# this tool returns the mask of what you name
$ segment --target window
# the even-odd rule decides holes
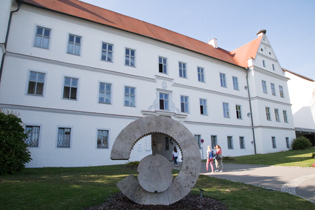
[[[166,75],[167,71],[167,59],[162,57],[159,57],[159,72],[161,73],[165,73]]]
[[[245,149],[245,146],[244,137],[239,137],[240,145],[240,149]]]
[[[220,79],[221,87],[226,87],[226,81],[225,74],[221,73],[220,74]]]
[[[113,46],[112,44],[104,43],[102,43],[102,53],[101,60],[105,61],[112,62]]]
[[[274,109],[275,113],[275,118],[277,122],[280,122],[279,113],[278,109]]]
[[[286,139],[286,144],[287,148],[290,148],[289,137],[284,138]]]
[[[228,149],[233,149],[233,143],[232,136],[227,136]]]
[[[97,139],[97,148],[108,148],[108,130],[98,130]]]
[[[126,48],[125,53],[125,65],[135,67],[135,50],[130,49]]]
[[[67,77],[65,77],[64,88],[63,98],[72,99],[77,99],[77,93],[78,79]]]
[[[223,108],[224,116],[225,118],[229,118],[229,104],[227,103],[223,103]]]
[[[285,124],[286,123],[288,123],[287,112],[286,110],[283,110],[283,115]]]
[[[284,97],[283,88],[283,87],[279,85],[280,98],[281,96],[283,98]]]
[[[212,135],[211,138],[211,147],[214,149],[216,147],[217,143],[217,136],[216,135]]]
[[[183,78],[187,78],[186,73],[186,63],[179,62],[179,76]]]
[[[125,94],[124,105],[127,106],[135,106],[135,88],[131,87],[127,87],[126,85],[125,90]]]
[[[234,90],[239,90],[238,83],[238,78],[233,76],[233,84]]]
[[[50,29],[37,26],[37,28],[35,38],[34,46],[36,47],[48,49],[49,48],[50,36],[50,31],[51,31]]]
[[[28,146],[29,147],[38,147],[39,142],[39,138],[40,128],[39,126],[26,126],[26,129],[25,130],[28,135],[28,137],[25,141],[25,142]]]
[[[270,108],[269,107],[265,107],[266,113],[266,119],[270,121],[271,121],[270,112]]]
[[[186,96],[181,96],[181,112],[188,113],[189,111],[188,97]]]
[[[198,74],[198,81],[203,82],[204,82],[204,68],[199,67],[197,68]]]
[[[199,135],[194,135],[195,137],[195,139],[197,142],[199,149],[201,149],[201,136]]]
[[[67,53],[76,55],[80,55],[81,42],[81,38],[80,36],[72,35],[70,33],[68,43],[68,48]]]
[[[44,85],[45,75],[44,73],[34,72],[31,71],[30,73],[28,89],[28,94],[37,95],[41,95],[42,97],[43,93]]]
[[[267,90],[266,81],[262,80],[262,83],[263,93],[266,93],[267,95]]]
[[[241,105],[236,105],[236,115],[237,119],[242,119],[241,110]]]
[[[275,72],[275,66],[276,65],[272,64],[272,68]]]
[[[266,67],[265,62],[265,60],[262,60],[263,66],[264,67]]]
[[[200,99],[200,114],[205,115],[207,115],[207,100],[205,99]]]
[[[71,128],[58,128],[58,134],[57,147],[70,148],[70,142]]]
[[[100,83],[99,90],[99,103],[105,103],[110,104],[111,102],[111,84],[104,83]]]
[[[159,96],[160,102],[160,109],[163,110],[169,110],[169,94],[161,93],[159,94],[160,98]]]
[[[169,150],[170,137],[169,139],[169,137],[165,137],[165,150]]]
[[[276,148],[276,141],[275,137],[272,137],[272,147],[275,148]]]
[[[275,86],[272,82],[271,84],[271,88],[272,94],[273,95],[275,96],[276,94],[275,90]]]

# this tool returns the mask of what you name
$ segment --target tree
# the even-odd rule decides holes
[[[8,113],[3,113],[3,110],[0,110],[0,175],[8,174],[12,174],[24,168],[26,163],[32,161],[30,153],[27,148],[27,145],[24,140],[29,136],[24,132],[24,129],[21,124],[22,123],[21,119],[12,113],[6,112]]]

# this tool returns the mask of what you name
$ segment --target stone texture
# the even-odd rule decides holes
[[[149,155],[142,159],[137,169],[139,173],[138,178],[139,182],[143,189],[144,189],[149,192],[155,193],[158,192],[162,192],[166,190],[171,184],[173,179],[172,170],[172,166],[170,162],[163,156],[158,154],[154,155]]]
[[[201,159],[199,149],[194,137],[190,131],[185,126],[179,122],[167,117],[157,116],[151,116],[139,119],[131,123],[124,129],[120,132],[113,145],[111,152],[111,160],[128,160],[130,155],[131,150],[135,143],[144,136],[156,133],[161,133],[170,136],[176,141],[182,152],[183,159],[182,168],[177,177],[173,180],[171,184],[165,191],[158,193],[149,192],[143,189],[139,182],[132,176],[130,176],[119,182],[117,185],[124,195],[133,201],[140,204],[167,205],[174,203],[178,201],[187,195],[195,184],[198,178],[201,164]]]

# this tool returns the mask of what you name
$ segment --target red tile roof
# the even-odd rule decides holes
[[[236,65],[243,67],[248,67],[247,62],[248,56],[255,57],[255,53],[257,52],[256,46],[258,43],[257,39],[235,50],[231,53],[221,48],[216,49],[208,44],[172,31],[166,29],[140,20],[136,19],[102,8],[76,0],[23,0],[27,4],[51,10],[84,19],[98,23],[134,33],[183,48],[202,54]]]

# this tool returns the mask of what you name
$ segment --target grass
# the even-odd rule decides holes
[[[301,150],[293,150],[281,152],[264,154],[260,154],[243,156],[234,157],[235,160],[227,161],[223,161],[226,163],[231,163],[248,164],[267,165],[288,166],[290,166],[311,167],[311,165],[315,163],[315,158],[312,158],[312,153],[314,153],[315,152],[315,148],[309,148],[311,149]]]
[[[0,209],[83,209],[90,206],[100,205],[112,194],[119,192],[116,183],[130,174],[137,175],[136,168],[132,168],[120,165],[113,166],[90,167],[76,168],[54,168],[26,169],[16,175],[4,176],[0,176]],[[199,194],[198,187],[206,191],[202,194],[216,199],[226,204],[229,209],[314,209],[315,205],[298,197],[288,194],[275,191],[270,191],[253,186],[205,176],[200,176],[196,185],[190,193]],[[173,170],[174,177],[178,171]]]

